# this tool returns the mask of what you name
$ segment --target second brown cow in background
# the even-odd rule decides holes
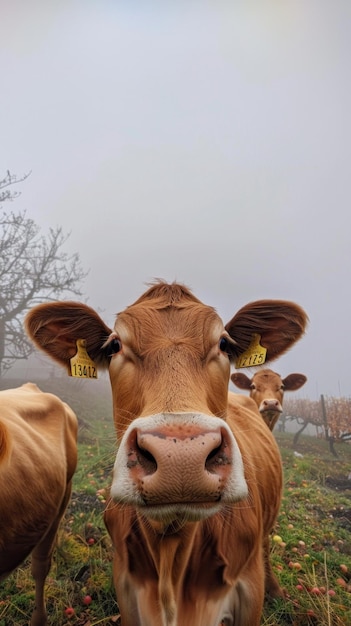
[[[231,375],[232,382],[240,389],[250,391],[250,397],[256,404],[265,422],[272,431],[282,412],[282,406],[284,391],[296,391],[303,386],[308,379],[305,375],[298,373],[292,373],[282,379],[280,375],[269,369],[262,369],[254,374],[251,379],[245,374],[236,372]]]

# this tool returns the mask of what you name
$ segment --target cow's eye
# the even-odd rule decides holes
[[[120,340],[116,337],[109,342],[108,347],[108,355],[111,356],[121,351],[122,349],[122,344]]]
[[[219,349],[223,352],[228,354],[229,356],[231,353],[230,344],[227,338],[223,337],[222,337],[219,342]]]

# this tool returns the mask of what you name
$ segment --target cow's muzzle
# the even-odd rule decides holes
[[[111,494],[114,500],[136,505],[151,517],[160,517],[162,509],[177,508],[182,511],[197,508],[207,511],[206,516],[218,509],[218,504],[234,502],[247,496],[247,487],[244,475],[241,455],[233,434],[224,420],[199,413],[169,414],[165,413],[136,419],[129,427],[122,439],[116,458]]]

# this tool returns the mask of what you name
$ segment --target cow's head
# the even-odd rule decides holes
[[[272,431],[282,412],[282,407],[284,392],[297,390],[303,386],[307,380],[305,375],[297,373],[293,373],[282,379],[280,375],[269,369],[260,369],[251,379],[245,374],[240,372],[236,372],[231,375],[232,382],[239,388],[250,392],[250,397],[255,401],[262,416],[268,426]]]
[[[134,505],[150,518],[170,522],[176,519],[201,519],[218,511],[222,505],[246,497],[247,491],[240,451],[233,435],[226,422],[227,396],[231,362],[249,347],[254,333],[261,335],[261,343],[267,350],[267,359],[274,359],[286,351],[304,332],[307,318],[303,310],[294,303],[268,300],[251,303],[242,308],[225,326],[213,308],[203,304],[184,286],[160,282],[154,285],[132,305],[118,315],[113,329],[108,328],[96,313],[86,305],[72,302],[59,302],[40,305],[31,310],[26,319],[27,332],[37,345],[65,367],[76,352],[76,340],[85,339],[88,354],[100,367],[109,369],[113,396],[114,418],[119,441],[111,493],[116,501]]]

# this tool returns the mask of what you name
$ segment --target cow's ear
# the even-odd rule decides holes
[[[91,359],[99,366],[103,368],[108,367],[109,360],[102,347],[111,332],[110,328],[106,326],[96,312],[85,304],[74,302],[54,302],[39,305],[31,309],[25,319],[25,328],[28,335],[37,346],[62,365],[69,366],[69,361],[77,352],[77,340],[84,339],[86,343],[86,349]]]
[[[235,372],[231,375],[231,379],[235,386],[243,390],[250,390],[251,380],[247,375],[242,373],[236,372]]]
[[[307,377],[305,375],[297,373],[292,373],[285,377],[282,381],[284,388],[285,391],[294,391],[301,388],[306,382],[307,381]]]
[[[238,355],[242,354],[249,346],[255,334],[260,335],[260,344],[267,349],[267,360],[273,360],[285,353],[304,333],[309,318],[301,307],[292,302],[277,300],[260,300],[246,305],[227,323],[225,328],[237,344],[237,350]]]

